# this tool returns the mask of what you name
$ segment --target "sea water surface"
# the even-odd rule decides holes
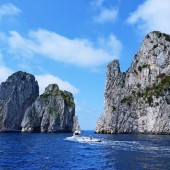
[[[65,140],[65,138],[73,135],[69,133],[23,133],[0,133],[0,169],[9,170],[13,170],[17,169],[19,170],[23,170],[32,169],[30,170],[39,169],[46,170],[50,169],[73,170],[85,169],[94,170],[98,169],[105,170],[140,170],[145,169],[162,170],[166,170],[170,169],[170,135],[130,135],[126,134],[114,135],[109,135],[93,134],[93,131],[84,131],[82,135],[86,136],[91,135],[95,137],[100,137],[104,140],[100,143],[82,143],[71,141]]]

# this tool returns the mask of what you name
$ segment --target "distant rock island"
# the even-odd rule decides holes
[[[170,134],[170,35],[165,34],[157,31],[155,31],[146,35],[142,43],[141,47],[135,56],[129,69],[125,73],[120,71],[119,61],[115,60],[107,65],[106,75],[106,79],[104,97],[104,112],[98,121],[95,132],[98,133],[140,133],[163,134]]]
[[[3,132],[21,131],[24,132],[71,132],[75,130],[78,125],[78,121],[75,115],[75,105],[73,95],[69,92],[60,90],[57,84],[51,84],[46,88],[44,93],[39,96],[39,88],[38,83],[33,75],[20,71],[15,73],[8,78],[6,82],[3,82],[0,86],[0,131]]]
[[[21,126],[22,126],[22,131],[25,132],[39,131],[44,132],[72,132],[74,123],[73,120],[74,115],[75,117],[75,108],[74,99],[72,94],[66,91],[63,91],[59,90],[59,88],[57,84],[51,84],[45,89],[45,93],[44,93],[37,98],[29,108],[25,111],[24,118],[23,118]]]

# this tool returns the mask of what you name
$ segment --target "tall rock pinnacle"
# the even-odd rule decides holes
[[[6,82],[3,82],[0,86],[0,131],[20,131],[21,129],[21,122],[23,118],[25,111],[35,100],[38,97],[39,93],[39,89],[38,84],[33,75],[23,72],[20,71],[15,73],[8,78]]]
[[[121,73],[117,59],[109,64],[108,64],[106,73],[105,96],[104,104],[105,104],[104,112],[97,122],[96,131],[98,133],[143,133],[166,134],[170,134],[170,35],[165,34],[157,31],[155,31],[146,35],[141,47],[135,56],[129,69],[125,73]]]

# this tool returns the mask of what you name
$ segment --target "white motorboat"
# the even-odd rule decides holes
[[[90,137],[85,136],[81,136],[81,132],[79,131],[75,131],[72,137],[67,137],[66,140],[68,140],[80,142],[99,142],[103,141],[99,138],[94,138],[90,136]]]
[[[73,134],[73,136],[69,137],[66,138],[66,140],[74,141],[79,142],[100,142],[103,141],[99,138],[94,138],[90,136],[90,137],[85,136],[81,136],[81,131],[80,127],[78,123],[78,117],[76,116],[75,115],[74,120],[75,124],[74,129],[75,130]]]

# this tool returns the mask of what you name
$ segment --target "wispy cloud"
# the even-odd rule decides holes
[[[101,24],[106,23],[108,22],[113,23],[115,22],[118,16],[118,9],[114,8],[115,7],[107,8],[103,5],[105,1],[106,0],[93,0],[91,4],[91,5],[95,11],[97,11],[98,14],[93,18],[94,22]]]
[[[73,93],[73,94],[77,94],[79,91],[79,90],[68,82],[60,79],[59,77],[54,76],[50,74],[46,74],[44,75],[37,75],[35,76],[39,84],[40,90],[39,89],[40,93],[41,94],[42,94],[47,86],[50,84],[56,83],[57,84],[58,84],[60,89],[62,90],[66,90]]]
[[[120,41],[119,41],[115,35],[112,34],[108,37],[103,38],[105,37],[103,37],[98,39],[99,46],[104,50],[106,51],[110,51],[110,53],[112,53],[115,59],[116,58],[118,59],[121,54],[122,49],[122,45]]]
[[[1,5],[0,8],[0,19],[1,19],[5,16],[12,16],[17,15],[22,12],[21,11],[21,10],[12,4],[10,3],[6,3],[8,4]]]
[[[145,33],[155,30],[161,31],[166,33],[170,34],[170,1],[168,0],[162,0],[164,1],[156,0],[146,0],[143,4],[139,5],[136,10],[132,13],[131,14],[127,20],[127,24],[128,23],[132,25],[135,25],[140,32],[141,30],[144,34]]]
[[[0,83],[6,81],[6,79],[14,72],[12,70],[6,67],[3,61],[3,56],[0,52],[0,76],[1,74],[0,79]]]
[[[0,79],[0,83],[6,81],[6,79],[14,72],[12,70],[2,65],[0,67],[0,76],[1,74]]]
[[[115,22],[115,21],[117,18],[118,14],[118,10],[117,10],[113,8],[110,9],[105,8],[101,9],[100,13],[99,14],[99,15],[94,17],[94,21],[98,23],[102,23],[100,24],[107,22],[113,22],[111,23]]]
[[[28,36],[26,37],[21,36],[18,32],[14,31],[10,31],[10,36],[8,37],[8,41],[10,49],[10,52],[16,54],[17,56],[29,58],[35,54],[39,54],[57,61],[82,67],[89,67],[93,68],[108,62],[114,59],[119,57],[119,53],[116,51],[121,50],[121,44],[119,40],[115,36],[111,35],[107,38],[100,38],[100,43],[95,44],[86,39],[78,39],[80,38],[70,39],[60,35],[54,32],[51,32],[47,30],[40,29],[38,30],[29,32]]]
[[[49,74],[44,74],[42,75],[37,75],[35,76],[38,82],[40,90],[39,90],[41,95],[42,94],[47,86],[54,83],[58,84],[60,89],[62,90],[66,90],[73,93],[74,94],[78,94],[79,92],[79,90],[67,81],[63,80],[56,76]],[[5,64],[3,60],[4,56],[0,53],[0,83],[1,83],[7,80],[8,77],[15,72],[15,71],[5,66]]]

